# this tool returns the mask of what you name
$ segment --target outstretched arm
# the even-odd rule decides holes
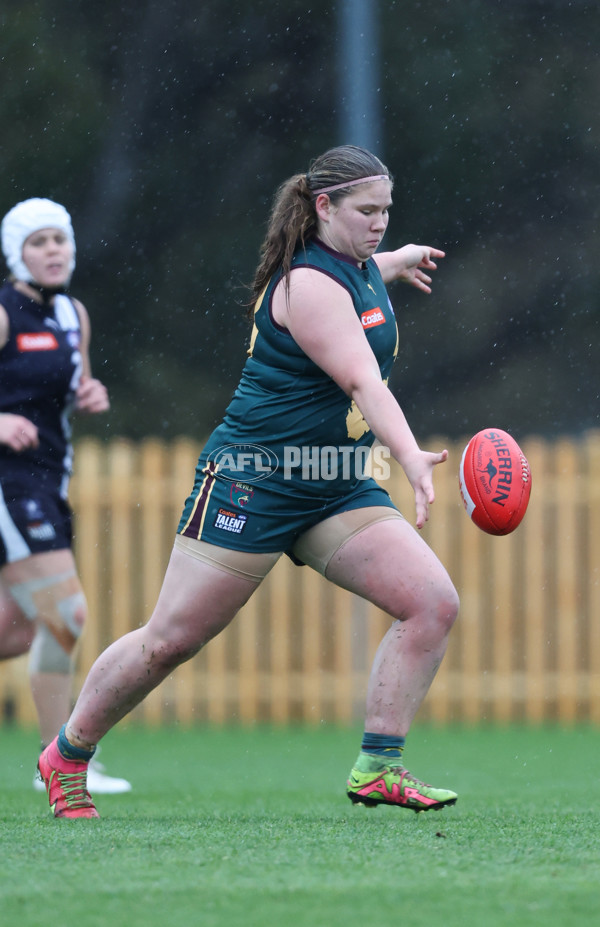
[[[394,251],[373,254],[373,258],[379,267],[384,283],[389,283],[396,280],[401,280],[427,293],[431,292],[431,278],[426,271],[433,271],[438,268],[433,258],[445,258],[445,252],[428,246],[409,244]]]
[[[343,287],[319,272],[298,268],[291,276],[288,300],[281,284],[275,291],[273,310],[279,323],[286,326],[303,351],[353,399],[370,428],[381,444],[389,448],[391,454],[402,466],[414,490],[416,506],[416,526],[422,528],[428,518],[429,505],[434,501],[433,467],[447,459],[447,450],[434,454],[420,449],[399,404],[382,379],[377,361],[367,340],[349,295]]]

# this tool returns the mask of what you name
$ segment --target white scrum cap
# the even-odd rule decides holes
[[[75,267],[75,240],[70,215],[63,206],[48,199],[40,198],[31,198],[17,204],[7,213],[2,221],[1,230],[2,249],[9,269],[16,278],[28,282],[35,282],[22,258],[23,243],[31,234],[42,229],[53,228],[61,230],[73,246],[73,256],[70,268],[71,275]]]

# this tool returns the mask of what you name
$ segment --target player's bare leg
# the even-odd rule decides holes
[[[76,646],[87,616],[87,606],[71,549],[42,552],[7,564],[2,569],[2,595],[0,599],[2,655],[12,656],[29,651],[28,671],[32,693],[38,716],[42,747],[48,744],[68,717],[72,706],[74,657]],[[95,791],[102,794],[128,792],[132,786],[127,780],[106,775],[101,764],[95,760],[89,771]],[[44,784],[37,774],[32,782],[36,790],[45,791]]]
[[[67,726],[67,733],[88,744],[95,744],[170,673],[180,664],[188,660],[230,623],[237,612],[248,599],[256,587],[255,582],[224,572],[174,549],[154,613],[145,626],[129,633],[111,645],[96,661],[87,677]]]
[[[63,734],[62,756],[57,737],[40,758],[40,769],[47,783],[55,773],[64,777],[69,775],[69,762],[73,762],[74,776],[83,777],[87,760],[100,739],[172,671],[195,654],[217,634],[227,626],[255,589],[258,583],[221,571],[174,549],[154,613],[146,625],[131,632],[112,644],[93,664]],[[55,789],[49,788],[49,801],[56,817],[96,817],[97,813],[86,790],[84,777],[77,780],[80,786],[74,806],[55,776]]]
[[[410,775],[400,763],[404,741],[415,715],[430,687],[446,650],[449,633],[458,612],[458,597],[447,572],[433,552],[411,526],[402,519],[392,519],[370,525],[344,545],[330,561],[326,574],[331,581],[360,595],[388,613],[394,621],[377,650],[368,684],[365,728],[372,740],[389,746],[373,756],[363,749],[352,774],[357,781],[349,783],[349,797],[366,803],[390,803],[421,810],[453,803],[457,794],[444,789],[435,789]],[[390,745],[398,745],[397,752]]]
[[[35,628],[32,622],[25,617],[4,586],[0,577],[0,660],[13,659],[28,652],[35,634]]]

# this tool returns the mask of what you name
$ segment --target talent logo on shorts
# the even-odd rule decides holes
[[[248,505],[254,494],[254,490],[248,485],[239,482],[232,485],[230,491],[230,500],[233,505],[240,507],[244,507]]]
[[[235,513],[226,509],[220,508],[217,513],[213,526],[217,529],[236,534],[241,534],[246,524],[248,516],[241,513]]]
[[[367,310],[361,314],[361,321],[364,329],[368,329],[385,323],[385,317],[379,306],[374,308],[375,309]]]
[[[29,352],[55,350],[59,347],[57,339],[52,332],[41,332],[39,333],[21,333],[17,335],[16,342],[18,351],[22,353]]]
[[[35,541],[47,541],[54,540],[56,533],[54,526],[47,520],[40,503],[36,500],[31,498],[24,501],[24,506],[28,523],[25,530],[30,538]]]
[[[239,483],[254,483],[270,477],[277,469],[279,465],[278,456],[264,446],[253,444],[232,444],[220,447],[209,453],[208,460],[217,466],[218,476]]]
[[[28,535],[32,540],[39,541],[47,541],[54,540],[56,533],[54,527],[48,522],[42,523],[28,525],[26,530]]]

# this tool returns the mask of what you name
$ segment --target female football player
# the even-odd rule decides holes
[[[390,804],[422,811],[455,803],[456,792],[428,785],[407,771],[402,756],[406,733],[439,667],[458,608],[457,593],[437,557],[396,508],[388,493],[362,470],[366,452],[377,439],[402,466],[415,492],[417,529],[425,524],[433,499],[433,468],[447,459],[447,450],[436,453],[421,450],[387,382],[397,349],[398,332],[385,284],[400,279],[429,294],[430,275],[443,252],[431,247],[411,244],[390,252],[376,253],[388,225],[393,183],[387,167],[370,152],[350,145],[328,150],[305,171],[288,179],[277,192],[253,285],[253,330],[248,361],[223,421],[211,435],[199,459],[194,487],[185,505],[159,600],[148,623],[112,644],[93,665],[69,720],[39,760],[55,816],[96,818],[97,812],[86,786],[86,767],[99,740],[178,665],[194,655],[230,623],[283,553],[388,612],[391,623],[375,658],[368,687],[364,736],[346,788],[352,802]]]
[[[48,744],[70,713],[74,650],[86,619],[86,604],[71,549],[71,513],[67,500],[72,454],[69,419],[71,412],[102,413],[110,407],[105,385],[91,376],[89,356],[90,322],[83,304],[65,294],[75,265],[75,244],[70,216],[64,207],[48,199],[32,198],[17,204],[1,221],[2,247],[11,275],[0,291],[0,659],[8,659],[29,652],[30,685],[38,715],[42,745]],[[130,783],[105,775],[96,761],[89,768],[89,785],[98,793],[129,791]],[[36,775],[33,787],[44,790],[44,782]]]

